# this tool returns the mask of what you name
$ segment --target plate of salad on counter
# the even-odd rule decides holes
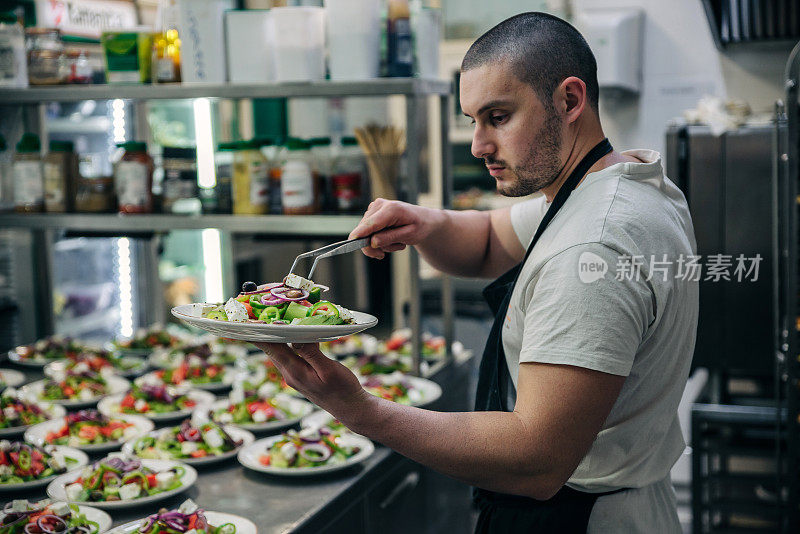
[[[112,519],[108,514],[101,510],[91,507],[66,503],[58,501],[54,502],[49,499],[44,499],[37,502],[30,502],[26,500],[14,500],[6,504],[0,514],[0,533],[7,534],[100,534],[108,530],[112,524]]]
[[[85,504],[104,509],[118,509],[146,504],[166,499],[185,491],[195,484],[198,476],[194,468],[176,461],[164,460],[146,460],[131,458],[119,453],[114,453],[81,469],[72,471],[54,479],[47,487],[47,494],[55,500]]]
[[[246,341],[265,342],[315,342],[332,339],[363,331],[376,325],[378,319],[368,314],[349,310],[326,299],[324,295],[328,288],[291,273],[281,282],[257,285],[253,282],[245,282],[239,295],[222,304],[196,303],[178,306],[172,309],[172,315],[192,326],[206,330],[214,335]]]
[[[240,448],[254,441],[253,434],[245,430],[229,425],[222,426],[210,421],[194,421],[187,419],[177,426],[157,430],[139,438],[126,442],[121,452],[129,455],[147,459],[168,459],[181,461],[191,465],[201,465],[217,462],[234,456]]]
[[[186,385],[174,386],[164,384],[160,382],[155,384],[145,383],[139,385],[135,384],[126,393],[108,396],[99,401],[98,410],[108,416],[119,414],[141,415],[159,423],[177,420],[189,417],[194,410],[204,406],[210,406],[215,400],[214,394],[207,391],[191,389]]]
[[[428,405],[438,399],[442,393],[441,387],[437,383],[427,379],[409,375],[397,371],[390,374],[378,374],[366,376],[359,376],[362,386],[370,393],[376,396],[402,404],[420,407]]]
[[[52,336],[28,345],[21,345],[12,350],[8,354],[9,360],[19,365],[31,367],[42,367],[48,363],[57,360],[74,357],[88,348],[85,344],[69,337],[59,336]]]
[[[61,405],[69,409],[86,407],[96,404],[98,400],[107,395],[126,391],[131,383],[127,380],[109,373],[97,373],[90,370],[78,373],[71,370],[59,371],[54,369],[49,377],[23,386],[20,391],[28,397]]]
[[[259,440],[241,450],[238,455],[239,462],[247,468],[265,473],[288,476],[310,476],[348,468],[365,460],[374,452],[374,444],[365,437],[351,433],[338,435],[330,433],[324,428],[305,428],[299,431],[290,430],[280,435],[273,436]]]
[[[247,349],[243,346],[210,342],[198,343],[177,348],[157,350],[150,355],[149,360],[150,365],[157,368],[174,368],[185,363],[190,366],[207,365],[213,365],[230,366],[244,360],[248,353]]]
[[[23,434],[26,429],[33,425],[52,419],[64,416],[67,411],[61,406],[29,400],[14,388],[8,388],[0,394],[0,437],[9,437]]]
[[[75,373],[80,373],[87,370],[100,374],[112,373],[125,377],[135,377],[144,373],[150,367],[146,359],[128,356],[116,356],[111,352],[100,349],[92,352],[81,352],[74,358],[51,362],[45,365],[44,372],[48,376],[55,372],[62,372],[71,371]]]
[[[67,446],[54,446],[50,445],[42,447],[18,441],[12,442],[5,440],[0,440],[0,491],[16,491],[32,489],[46,484],[55,477],[68,471],[84,466],[88,463],[88,457],[84,452]]]
[[[135,380],[135,384],[139,385],[160,383],[175,386],[185,385],[204,390],[218,392],[228,389],[237,378],[244,375],[243,371],[238,371],[233,367],[214,364],[202,365],[190,365],[185,362],[174,368],[168,369],[160,369],[150,372]]]
[[[132,337],[115,339],[108,345],[108,349],[124,356],[130,356],[147,357],[155,350],[159,349],[179,347],[186,342],[186,336],[182,335],[177,335],[169,331],[160,324],[154,324],[147,328],[142,328],[137,330]]]
[[[73,413],[69,413],[62,418],[48,421],[30,427],[25,433],[25,441],[39,445],[49,444],[70,446],[88,453],[101,453],[120,448],[125,441],[141,436],[154,429],[154,423],[145,417],[132,415],[118,415],[109,417],[96,410],[83,410]]]
[[[212,404],[210,410],[210,416],[213,421],[222,424],[231,424],[255,432],[263,432],[287,427],[295,424],[315,409],[314,405],[304,400],[300,399],[281,391],[275,383],[265,382],[256,389],[248,389],[236,387],[229,393],[229,398],[220,400]]]
[[[181,534],[185,533],[200,534],[257,534],[257,527],[253,522],[241,516],[226,513],[207,511],[198,506],[189,498],[176,509],[170,510],[162,509],[155,513],[139,520],[126,523],[111,530],[108,534]]]
[[[300,423],[301,428],[316,428],[325,429],[329,434],[338,435],[353,432],[344,425],[329,412],[320,409],[303,418]]]

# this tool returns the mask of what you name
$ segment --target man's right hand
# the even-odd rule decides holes
[[[357,227],[350,233],[349,238],[356,239],[372,235],[370,246],[363,249],[364,254],[372,258],[381,259],[388,253],[405,249],[409,245],[418,245],[428,237],[444,219],[442,211],[418,206],[398,201],[379,199],[372,201]]]

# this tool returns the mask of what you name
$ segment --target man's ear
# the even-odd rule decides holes
[[[563,113],[568,124],[572,123],[580,117],[588,104],[587,97],[586,84],[579,78],[572,76],[563,80],[556,89],[554,96],[556,109]]]

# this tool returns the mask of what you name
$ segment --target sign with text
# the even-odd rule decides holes
[[[67,35],[98,39],[103,31],[134,28],[137,24],[137,14],[135,6],[132,2],[108,0],[36,0],[37,26],[59,28],[63,35]]]

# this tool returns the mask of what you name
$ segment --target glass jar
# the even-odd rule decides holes
[[[19,212],[41,212],[44,208],[44,185],[42,161],[40,153],[41,147],[40,141],[37,135],[30,133],[25,133],[17,144],[13,164],[14,200],[15,210]]]
[[[75,49],[69,49],[62,56],[62,71],[66,73],[66,82],[70,84],[87,84],[92,82],[93,76],[93,71],[90,64],[85,50]]]
[[[28,87],[27,62],[25,44],[25,34],[22,26],[13,13],[0,13],[0,87]]]
[[[77,191],[78,171],[78,157],[74,150],[74,144],[69,141],[62,141],[52,140],[49,145],[49,153],[45,156],[43,165],[44,179],[44,197],[45,211],[61,213],[74,211],[74,203]]]
[[[164,212],[197,214],[201,212],[201,202],[199,197],[196,148],[163,147],[163,160],[162,164],[164,172],[162,208]]]
[[[238,143],[229,142],[218,144],[218,149],[215,155],[216,181],[216,212],[223,214],[231,214],[233,201],[232,196],[233,164],[235,151]]]
[[[26,32],[28,59],[28,77],[31,85],[51,85],[60,84],[66,81],[67,73],[64,69],[62,58],[64,51],[59,28],[28,28]]]
[[[334,203],[334,210],[343,213],[352,213],[362,211],[363,203],[362,192],[366,177],[366,162],[365,157],[355,138],[346,136],[342,141],[342,145],[334,160],[331,176],[331,192]]]
[[[316,177],[312,165],[310,145],[306,140],[290,138],[286,145],[287,151],[281,173],[281,185],[283,212],[286,215],[304,215],[313,214],[318,212]]]
[[[118,200],[118,212],[123,213],[151,213],[153,209],[153,196],[152,192],[154,165],[152,157],[147,153],[146,143],[132,141],[116,145],[122,149],[121,155],[114,165],[114,186]]]
[[[334,206],[334,200],[332,196],[331,179],[333,160],[331,141],[330,137],[319,137],[310,139],[310,160],[314,174],[315,172],[318,189],[318,200],[319,210],[324,211],[331,211]]]
[[[106,177],[101,178],[87,179],[81,179],[78,184],[78,191],[76,201],[76,209],[79,212],[92,213],[106,213],[114,211],[116,204],[116,198],[114,192],[114,183],[112,178]]]
[[[269,198],[268,161],[259,149],[258,142],[251,141],[237,143],[234,154],[232,190],[233,194],[233,214],[251,215],[266,214],[268,210]]]

